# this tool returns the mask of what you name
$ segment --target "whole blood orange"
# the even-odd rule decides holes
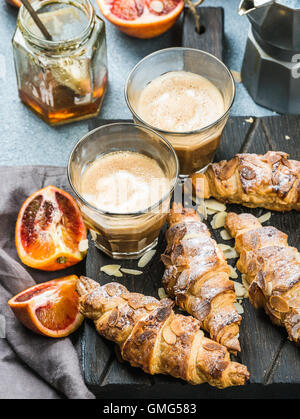
[[[83,248],[79,244],[86,239],[87,233],[80,211],[74,199],[66,192],[54,186],[48,186],[34,193],[25,201],[20,210],[16,224],[15,237],[18,254],[21,260],[24,264],[33,268],[49,271],[59,270],[73,265],[79,262],[84,258],[86,251],[79,251]]]
[[[184,7],[184,0],[97,0],[101,12],[105,18],[106,18],[123,32],[131,36],[144,39],[148,38],[152,38],[162,34],[170,28],[176,21],[180,15]]]
[[[73,275],[53,280],[48,282],[36,285],[16,295],[8,303],[16,316],[26,327],[39,334],[51,337],[63,337],[67,336],[78,328],[82,322],[83,316],[79,313],[78,306],[79,298],[76,289],[77,276]]]

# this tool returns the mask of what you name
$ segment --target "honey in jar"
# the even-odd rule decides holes
[[[31,2],[33,8],[37,11],[39,17],[51,36],[51,40],[46,40],[26,9],[22,6],[19,12],[16,30],[13,39],[14,58],[19,95],[21,101],[49,124],[56,125],[96,116],[100,109],[105,94],[107,82],[107,67],[105,29],[104,22],[96,15],[92,6],[88,0],[61,0],[57,1],[41,0]]]

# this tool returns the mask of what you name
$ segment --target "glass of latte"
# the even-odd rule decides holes
[[[230,71],[218,58],[204,51],[188,48],[178,47],[161,50],[149,55],[140,61],[130,73],[125,86],[125,95],[126,101],[136,123],[152,128],[169,140],[176,152],[180,163],[180,175],[184,177],[198,171],[204,171],[207,166],[213,159],[217,148],[235,96],[235,84]]]
[[[90,231],[97,247],[113,258],[137,258],[156,245],[159,233],[166,219],[169,210],[171,197],[178,178],[179,166],[176,154],[170,143],[152,129],[128,123],[117,123],[102,126],[90,132],[81,139],[74,148],[70,156],[68,166],[68,178],[81,210],[85,222]]]

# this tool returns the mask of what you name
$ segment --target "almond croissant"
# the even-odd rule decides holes
[[[202,198],[208,198],[212,196],[220,201],[241,204],[248,207],[262,207],[273,210],[279,211],[300,210],[300,161],[288,160],[288,153],[268,151],[265,155],[249,154],[238,154],[231,160],[210,164],[204,174],[195,174],[192,180],[194,189],[197,195]]]
[[[139,367],[149,374],[168,374],[188,381],[193,384],[200,384],[206,382],[213,386],[221,388],[237,385],[243,385],[249,376],[248,370],[244,365],[231,361],[226,348],[204,337],[203,332],[199,329],[200,323],[192,317],[175,314],[172,309],[173,303],[170,299],[159,300],[136,293],[131,293],[122,285],[115,282],[101,286],[94,281],[82,276],[78,281],[77,288],[80,298],[80,310],[83,315],[93,320],[99,334],[119,345],[123,359],[130,362],[132,366]]]
[[[274,324],[285,327],[287,331],[290,340],[300,343],[300,255],[297,249],[289,246],[287,242],[288,236],[284,233],[271,226],[262,227],[258,219],[250,214],[245,214],[228,213],[225,226],[231,234],[236,240],[235,248],[240,254],[240,258],[237,264],[238,269],[246,275],[247,280],[250,285],[249,290],[249,297],[251,302],[255,308],[263,307],[271,319]]]
[[[201,327],[209,333],[212,339],[227,347],[233,354],[241,350],[238,337],[241,318],[233,304],[236,300],[236,296],[233,283],[229,278],[230,269],[222,252],[212,238],[205,224],[200,221],[200,217],[194,210],[182,208],[181,204],[173,204],[168,217],[169,228],[166,233],[167,247],[162,259],[166,267],[163,278],[163,284],[170,297],[174,298],[178,305],[201,322]]]

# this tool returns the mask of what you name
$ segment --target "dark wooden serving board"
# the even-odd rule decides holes
[[[262,310],[255,310],[247,299],[243,301],[244,312],[240,332],[240,338],[242,351],[235,360],[246,364],[251,374],[250,382],[242,387],[235,387],[223,390],[218,390],[207,385],[194,386],[167,376],[151,376],[136,368],[132,368],[128,363],[120,363],[116,355],[114,344],[103,339],[96,332],[93,324],[89,320],[85,322],[82,340],[82,363],[86,382],[90,389],[100,397],[115,398],[204,398],[255,397],[284,398],[300,396],[300,348],[288,341],[285,330],[272,325]],[[260,118],[231,117],[226,125],[220,146],[216,155],[216,160],[229,159],[238,152],[264,153],[270,150],[286,151],[295,159],[300,160],[299,134],[300,130],[300,117],[292,116],[276,116]],[[130,290],[158,297],[158,289],[162,287],[161,280],[164,269],[159,256],[165,249],[164,235],[165,227],[161,233],[155,257],[143,270],[144,274],[140,276],[125,275],[121,278],[114,278],[100,271],[100,267],[107,264],[118,263],[124,267],[137,268],[137,261],[113,261],[97,249],[90,240],[86,264],[86,275],[103,284],[117,279]],[[272,225],[289,234],[289,244],[300,248],[300,213],[293,212],[284,214],[272,212],[272,218],[265,224]],[[188,39],[192,43],[197,42],[198,48],[209,49],[220,57],[222,56],[223,32],[219,30],[211,35],[206,29],[200,42],[197,34],[187,29],[184,23],[183,40]],[[202,22],[206,28],[208,21],[222,27],[223,16],[222,9],[202,9],[203,17]],[[260,209],[252,210],[236,205],[228,205],[226,209],[238,212],[250,212],[258,216],[267,211]],[[210,229],[217,242],[233,245],[234,241],[222,241],[219,231]],[[93,120],[90,125],[90,129],[103,124],[116,121]],[[234,266],[237,260],[230,260],[229,263]],[[192,17],[185,15],[184,22]]]

